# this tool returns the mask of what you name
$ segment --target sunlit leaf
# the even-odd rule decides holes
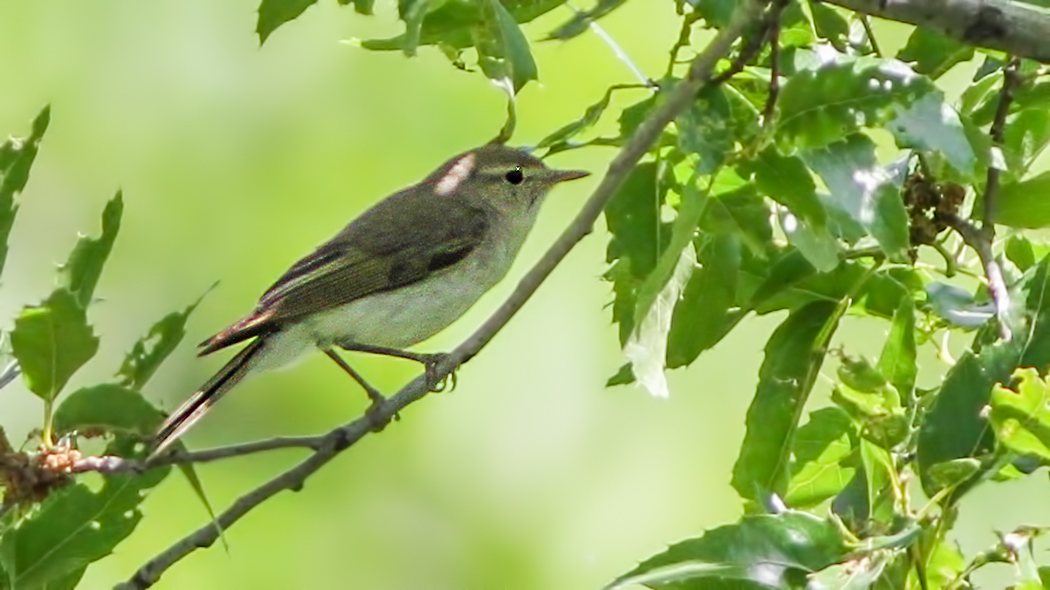
[[[879,165],[876,159],[874,143],[864,135],[853,134],[824,148],[808,151],[805,156],[806,161],[824,180],[832,192],[835,205],[868,231],[879,243],[885,253],[893,259],[904,259],[910,244],[907,213],[901,197],[900,184],[892,172]]]
[[[527,40],[514,17],[504,6],[501,0],[485,0],[485,35],[476,35],[475,39],[481,68],[489,78],[496,79],[506,78],[510,80],[516,94],[527,82],[538,79],[538,71]]]
[[[1044,461],[1050,461],[1050,386],[1041,378],[1035,369],[1025,368],[1015,372],[1016,386],[1008,388],[996,384],[991,393],[991,413],[990,417],[998,442],[1011,451],[1020,455],[1030,455],[1038,457]]]
[[[905,297],[893,317],[889,334],[883,348],[878,364],[878,371],[886,377],[901,397],[901,404],[910,405],[917,375],[917,346],[915,338],[915,308],[913,299]]]
[[[122,196],[119,190],[116,195],[105,207],[102,217],[102,235],[97,238],[83,236],[79,238],[67,262],[60,268],[64,286],[75,295],[80,306],[86,308],[91,301],[94,291],[119,229],[123,208]]]
[[[738,276],[741,260],[741,246],[739,237],[734,234],[716,234],[704,236],[699,256],[702,267],[693,273],[674,312],[668,342],[667,366],[671,368],[687,365],[694,361],[703,351],[712,347],[723,337],[735,319],[727,313],[735,301]]]
[[[798,429],[792,442],[792,454],[794,458],[789,485],[784,499],[787,505],[796,508],[807,508],[812,507],[840,493],[854,476],[855,468],[842,462],[852,454],[851,436],[855,431],[855,427],[847,414],[838,408],[830,407],[818,410],[812,413],[808,422]]]
[[[906,62],[913,62],[913,69],[918,73],[926,75],[933,79],[937,79],[955,65],[973,58],[974,52],[974,47],[943,35],[924,27],[916,27],[909,37],[905,47],[898,52],[897,59]]]
[[[14,197],[23,190],[28,180],[29,171],[38,151],[40,141],[48,126],[50,119],[50,106],[41,110],[32,123],[30,135],[25,138],[10,138],[0,146],[0,272],[2,272],[8,249],[7,243],[15,218],[17,207],[14,202]]]
[[[753,500],[768,492],[784,494],[788,481],[788,458],[792,439],[798,426],[798,420],[824,359],[820,337],[828,335],[834,330],[840,311],[834,302],[814,302],[792,313],[773,333],[765,347],[765,358],[759,372],[759,385],[746,417],[747,430],[733,474],[732,484],[742,497]]]
[[[185,325],[188,317],[200,302],[200,298],[180,312],[171,312],[152,326],[146,336],[139,339],[126,356],[116,375],[122,384],[132,389],[140,390],[168,356],[177,346],[185,335]]]
[[[99,342],[87,320],[84,309],[78,304],[74,295],[66,289],[60,288],[41,304],[24,308],[15,320],[15,328],[11,335],[11,343],[14,354],[20,363],[24,378],[30,390],[45,400],[54,399],[72,375],[97,352]]]
[[[794,156],[784,156],[772,147],[764,151],[750,163],[758,190],[788,208],[793,214],[812,224],[814,228],[823,228],[827,219],[826,211],[816,193],[816,186],[811,174],[802,160]]]
[[[955,170],[965,175],[973,174],[977,158],[965,132],[957,112],[945,102],[943,96],[938,92],[929,92],[914,101],[906,108],[898,108],[893,118],[887,122],[887,128],[893,133],[899,147],[916,149],[921,152],[940,152]]]

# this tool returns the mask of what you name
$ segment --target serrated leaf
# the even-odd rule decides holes
[[[789,511],[776,515],[745,516],[737,523],[709,530],[702,536],[672,545],[666,551],[647,560],[609,585],[607,590],[615,590],[643,583],[651,587],[699,588],[720,582],[738,581],[756,584],[760,587],[787,588],[790,581],[799,579],[807,573],[822,569],[843,559],[848,551],[833,524],[806,513]]]
[[[185,335],[185,325],[188,317],[200,303],[201,298],[180,312],[172,312],[153,325],[147,334],[136,342],[125,358],[116,375],[122,384],[132,389],[141,390],[164,361],[177,346]]]
[[[794,508],[807,508],[812,507],[840,493],[854,476],[856,468],[843,462],[853,453],[851,438],[856,429],[848,415],[838,408],[830,407],[811,412],[809,421],[798,429],[792,441],[792,452],[793,460],[790,481],[784,500],[787,505]]]
[[[923,27],[917,27],[909,37],[905,47],[898,52],[897,59],[906,62],[914,62],[913,68],[918,73],[926,75],[935,80],[957,64],[972,59],[974,55],[974,47]]]
[[[1011,451],[1020,455],[1038,457],[1044,461],[1050,461],[1050,391],[1050,387],[1039,375],[1035,369],[1027,368],[1015,371],[1013,376],[1017,381],[1016,387],[1008,388],[996,384],[991,393],[991,412],[990,419],[995,431],[998,442]]]
[[[834,205],[863,227],[876,239],[887,256],[895,260],[903,260],[910,245],[908,216],[902,200],[899,182],[892,172],[878,165],[875,154],[875,145],[867,136],[854,134],[823,148],[806,151],[804,158],[823,179],[832,192]]]
[[[728,309],[735,304],[738,276],[741,263],[741,245],[739,236],[732,234],[704,235],[699,255],[702,267],[694,272],[684,290],[681,298],[674,310],[668,341],[667,366],[673,368],[688,365],[696,359],[700,353],[714,346],[738,320],[741,313],[730,314]]]
[[[929,92],[920,97],[904,108],[898,108],[892,119],[887,122],[887,128],[893,133],[898,145],[903,148],[910,148],[923,152],[936,152],[944,155],[949,164],[958,172],[966,176],[973,175],[977,159],[974,150],[969,141],[957,112],[945,102],[940,92]]]
[[[83,236],[79,238],[67,261],[61,268],[62,283],[76,298],[81,307],[86,308],[90,304],[94,291],[119,229],[123,209],[122,194],[118,191],[113,199],[107,203],[102,216],[102,235],[97,238]]]
[[[261,0],[258,12],[258,17],[256,31],[259,37],[260,46],[264,43],[271,34],[280,26],[299,17],[306,9],[317,2],[317,0]]]
[[[787,486],[790,446],[804,406],[824,359],[823,347],[827,342],[820,339],[834,332],[841,309],[833,302],[814,302],[792,313],[773,333],[765,347],[765,358],[759,372],[759,383],[746,417],[747,431],[733,472],[732,485],[744,499],[757,500],[768,492],[784,495]]]
[[[784,83],[777,101],[780,111],[777,133],[786,143],[800,147],[819,148],[840,140],[844,136],[859,130],[862,126],[877,127],[889,120],[902,108],[906,108],[926,94],[939,92],[929,80],[916,74],[906,65],[898,61],[864,57],[855,59],[841,56],[836,61],[819,63],[815,68],[801,70]]]
[[[16,319],[14,330],[11,334],[12,350],[21,367],[23,377],[29,389],[44,400],[49,401],[55,398],[75,371],[94,356],[98,348],[99,340],[88,323],[84,309],[78,304],[74,295],[66,289],[60,288],[41,304],[24,308]]]
[[[20,522],[17,527],[6,532],[0,542],[0,559],[13,586],[17,588],[39,588],[53,581],[61,580],[89,564],[111,553],[116,546],[132,532],[143,516],[138,507],[149,490],[160,482],[170,471],[170,467],[160,467],[139,475],[106,475],[102,488],[95,492],[81,483],[53,492],[34,513]],[[127,451],[130,445],[115,443]]]
[[[625,344],[635,324],[635,312],[638,289],[647,276],[653,272],[662,251],[660,212],[666,191],[665,184],[657,179],[658,169],[657,163],[649,162],[636,166],[603,211],[611,237],[607,250],[607,261],[614,264],[604,277],[613,282],[615,297],[613,305],[613,317],[620,325],[619,331],[621,344]]]
[[[587,108],[581,118],[560,128],[541,140],[537,145],[537,149],[547,148],[564,143],[595,124],[608,107],[613,93],[616,89],[621,87],[613,86],[606,91],[601,100]]]
[[[50,107],[46,105],[32,122],[30,135],[25,138],[10,138],[0,146],[0,272],[2,272],[6,259],[8,248],[7,244],[17,211],[17,207],[14,203],[14,197],[23,190],[28,180],[29,171],[38,151],[40,142],[50,121]]]

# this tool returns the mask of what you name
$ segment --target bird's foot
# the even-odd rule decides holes
[[[420,354],[417,360],[423,364],[425,368],[426,384],[429,391],[437,393],[454,390],[457,384],[457,378],[455,370],[443,377],[439,378],[437,369],[439,364],[448,357],[448,353],[437,353],[433,354]]]

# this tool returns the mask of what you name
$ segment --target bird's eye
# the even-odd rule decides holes
[[[505,176],[505,180],[513,185],[517,185],[524,181],[524,175],[520,167],[515,167],[515,168],[507,172]]]

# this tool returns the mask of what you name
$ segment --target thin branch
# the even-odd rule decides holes
[[[650,88],[654,88],[658,85],[642,71],[634,62],[624,49],[598,24],[596,20],[591,19],[588,23],[588,26],[594,34],[602,40],[619,60],[626,65],[626,66],[642,85]]]
[[[990,129],[990,136],[994,145],[999,147],[1003,144],[1006,120],[1015,91],[1021,80],[1019,71],[1020,65],[1020,59],[1012,56],[1008,61],[1003,74],[1004,79],[992,125]],[[989,242],[994,241],[994,226],[995,202],[998,191],[1001,170],[993,164],[988,167],[983,203],[982,229],[985,233]]]
[[[575,245],[589,233],[608,202],[631,171],[659,137],[666,126],[689,105],[700,89],[713,82],[712,73],[718,61],[729,53],[734,42],[759,18],[765,0],[748,0],[740,4],[732,20],[694,60],[686,78],[667,93],[665,100],[646,118],[610,164],[604,177],[576,217],[546,253],[524,277],[507,300],[472,334],[438,363],[432,372],[440,379],[448,375],[480,351],[511,319]],[[211,523],[183,538],[142,566],[129,580],[117,587],[127,590],[148,588],[153,585],[167,569],[196,549],[210,546],[219,536],[220,530],[228,529],[246,514],[280,491],[300,489],[307,478],[341,452],[427,393],[426,376],[421,375],[403,388],[399,393],[373,408],[369,416],[360,418],[323,436],[323,445],[305,460],[241,497]]]
[[[883,57],[883,54],[875,36],[873,29],[867,16],[862,14],[859,18],[872,49],[876,57]]]
[[[1010,327],[1010,313],[1011,305],[1009,292],[1003,276],[1001,268],[995,258],[992,249],[992,244],[987,233],[979,229],[968,221],[953,214],[942,213],[937,216],[957,232],[966,244],[976,251],[983,267],[999,324],[1000,337],[1005,341],[1012,340],[1012,331]]]
[[[21,373],[20,363],[15,359],[5,367],[1,373],[0,371],[0,389],[4,388],[16,379]]]
[[[70,472],[78,473],[91,471],[105,473],[140,473],[156,467],[171,465],[204,463],[229,458],[282,449],[298,448],[318,451],[325,447],[327,434],[296,437],[280,437],[195,451],[175,448],[147,461],[139,461],[116,456],[89,456],[83,457],[74,462]]]
[[[999,50],[1015,55],[1050,64],[1050,12],[1032,4],[1010,0],[824,0],[828,3],[864,14],[924,27],[969,45]]]
[[[777,12],[773,23],[769,30],[770,60],[770,77],[768,93],[762,116],[762,125],[767,127],[771,125],[775,111],[777,98],[778,98],[780,87],[780,70],[779,66],[780,56],[779,38],[780,34],[780,23],[779,12]]]

